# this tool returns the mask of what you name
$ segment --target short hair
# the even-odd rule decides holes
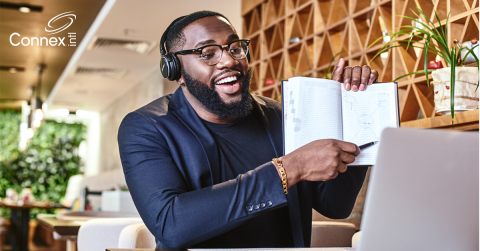
[[[229,23],[230,21],[225,16],[217,12],[209,11],[198,11],[185,16],[181,19],[171,26],[167,34],[165,45],[168,52],[177,49],[185,44],[185,36],[182,31],[186,26],[195,21],[199,19],[211,16],[219,16],[225,18]],[[162,46],[164,45],[159,45]]]

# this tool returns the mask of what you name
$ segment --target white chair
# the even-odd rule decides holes
[[[78,235],[77,243],[78,247],[78,251],[103,251],[107,248],[117,248],[118,246],[120,234],[125,227],[133,224],[142,223],[141,218],[112,218],[108,219],[105,218],[101,219],[95,219],[89,220],[82,224],[79,230]]]
[[[356,249],[358,247],[361,236],[361,232],[362,233],[360,230],[359,232],[355,233],[352,238],[352,248]]]
[[[81,193],[81,186],[80,186],[84,178],[84,176],[80,174],[79,175],[75,175],[70,177],[67,184],[67,187],[64,200],[65,200],[65,205],[70,206],[72,206],[74,202],[76,199],[80,199]]]
[[[126,248],[130,249],[139,248],[148,248],[153,249],[156,247],[156,243],[155,238],[147,228],[144,223],[138,223],[140,224],[135,224],[127,226],[121,231],[118,244],[118,248]]]

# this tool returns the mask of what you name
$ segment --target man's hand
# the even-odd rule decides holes
[[[345,62],[343,58],[341,58],[333,74],[333,80],[344,83],[347,91],[351,90],[355,92],[359,90],[364,91],[368,85],[370,85],[377,80],[378,76],[378,72],[370,68],[369,66],[365,65],[362,67],[358,66],[354,66],[353,68],[349,66],[345,67]]]
[[[282,157],[282,163],[287,175],[287,182],[289,187],[302,180],[315,181],[325,181],[333,179],[340,173],[344,172],[348,169],[346,165],[355,161],[355,157],[360,153],[358,146],[352,143],[331,139],[326,139],[324,140],[317,140],[299,148],[291,153]]]

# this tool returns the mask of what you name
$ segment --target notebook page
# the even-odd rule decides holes
[[[342,88],[343,125],[343,140],[360,145],[374,141],[379,141],[382,130],[388,127],[398,127],[397,100],[396,84],[392,83],[380,83],[367,86],[367,91],[360,91],[356,92],[346,91]],[[376,160],[379,143],[362,151],[357,157],[355,162],[349,165],[373,165]]]
[[[285,155],[298,148],[315,140],[332,138],[335,139],[342,139],[341,97],[340,92],[341,84],[335,81],[322,79],[299,77],[289,79],[287,86],[288,92],[285,97],[284,101],[288,102],[287,119],[285,134]]]

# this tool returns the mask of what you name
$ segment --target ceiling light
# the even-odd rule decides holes
[[[44,9],[43,8],[42,6],[38,6],[26,4],[21,4],[4,2],[0,2],[0,8],[11,9],[13,10],[17,10],[24,13],[28,13],[32,11],[40,12]]]
[[[6,71],[10,71],[8,72],[12,73],[22,72],[26,69],[22,67],[12,66],[0,66],[0,70]]]
[[[56,113],[57,116],[61,116],[63,117],[68,116],[70,112],[69,111],[68,109],[57,109],[55,113]]]
[[[89,115],[90,115],[88,111],[82,110],[77,110],[76,112],[76,116],[79,117],[89,117]]]
[[[19,10],[20,12],[25,13],[29,13],[31,11],[30,8],[23,6],[24,7],[20,7]]]
[[[80,118],[88,118],[93,117],[96,113],[94,112],[82,110],[81,111],[80,109],[76,111],[76,116]]]

